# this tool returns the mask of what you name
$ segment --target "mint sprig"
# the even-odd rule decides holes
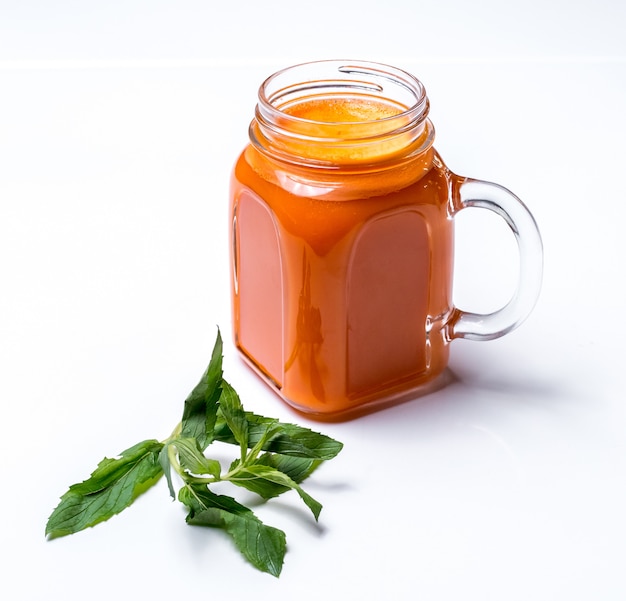
[[[223,529],[231,537],[235,545],[246,559],[258,569],[278,577],[282,569],[286,547],[286,536],[281,530],[265,525],[250,509],[229,496],[215,494],[209,487],[216,482],[228,482],[251,491],[268,500],[291,490],[295,491],[318,521],[322,505],[301,488],[301,483],[322,463],[336,456],[343,446],[340,442],[312,430],[245,411],[235,389],[223,378],[222,361],[222,340],[219,329],[210,362],[199,382],[185,400],[182,419],[170,437],[162,441],[154,439],[145,440],[129,448],[114,458],[104,458],[86,481],[70,486],[49,518],[46,527],[46,535],[50,539],[75,533],[109,519],[131,505],[136,498],[165,476],[171,496],[188,508],[187,524]],[[225,471],[219,461],[205,456],[206,449],[215,441],[236,445],[239,449],[238,455]],[[174,483],[176,475],[182,484],[177,495]]]

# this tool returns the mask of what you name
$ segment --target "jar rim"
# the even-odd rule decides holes
[[[384,123],[410,122],[415,126],[426,120],[429,110],[429,103],[425,88],[421,81],[407,71],[382,63],[369,61],[332,59],[300,63],[280,70],[269,76],[259,87],[257,111],[263,119],[272,122],[279,116],[282,123],[286,122],[296,124],[315,123],[332,126],[338,121],[322,121],[289,114],[280,109],[290,102],[291,97],[303,92],[307,93],[317,90],[321,91],[333,88],[349,90],[359,90],[363,93],[394,103],[400,110],[395,114],[375,119],[380,126]],[[370,124],[374,119],[349,121],[352,127]]]
[[[425,151],[433,144],[434,130],[428,118],[429,102],[424,85],[417,78],[405,71],[385,64],[367,61],[345,60],[323,60],[294,65],[278,71],[266,79],[259,88],[255,117],[250,126],[249,133],[252,144],[264,154],[292,163],[334,168],[339,164],[362,165],[406,157]],[[322,119],[310,118],[306,104],[319,101],[340,103],[334,120],[324,120],[324,109],[321,113]],[[300,104],[305,107],[305,117],[296,110]]]

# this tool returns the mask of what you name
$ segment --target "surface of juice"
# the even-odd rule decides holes
[[[296,103],[289,106],[282,106],[281,111],[289,115],[319,123],[346,123],[349,130],[351,124],[361,122],[370,122],[387,118],[402,113],[405,107],[364,96],[357,98],[351,98],[339,97],[321,100],[318,96],[308,100],[299,99]]]
[[[378,145],[364,149],[348,145],[329,145],[328,152],[339,166],[321,173],[319,169],[283,164],[250,145],[244,150],[233,172],[231,210],[233,261],[233,306],[235,341],[245,358],[292,407],[324,418],[349,414],[373,403],[391,402],[410,394],[440,374],[447,362],[446,324],[451,313],[452,223],[448,213],[448,172],[432,148],[405,156],[394,145],[402,142],[382,139]],[[394,116],[402,108],[369,99],[343,102],[316,99],[281,108],[287,114],[312,121],[306,126],[324,133],[326,123],[338,123],[350,133],[350,125]],[[324,151],[315,147],[316,159]]]

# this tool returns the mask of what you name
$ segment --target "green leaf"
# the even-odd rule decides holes
[[[286,547],[286,536],[281,530],[263,524],[250,509],[240,504],[232,498],[224,495],[216,495],[206,488],[195,485],[186,485],[179,493],[179,500],[189,508],[187,524],[221,528],[230,535],[236,546],[245,558],[258,569],[278,577],[282,569]]]
[[[269,466],[263,465],[255,464],[240,468],[235,476],[231,477],[230,481],[235,484],[256,492],[267,486],[270,492],[275,485],[283,486],[295,490],[314,515],[315,519],[318,520],[322,505],[302,489],[301,486],[285,474]],[[266,496],[259,492],[262,496]]]
[[[147,440],[127,449],[118,457],[101,461],[88,479],[70,487],[50,516],[46,525],[46,536],[53,538],[74,533],[108,519],[124,509],[165,474],[170,494],[175,498],[172,470],[185,482],[177,497],[189,508],[187,523],[223,529],[248,561],[263,571],[278,577],[282,569],[287,545],[283,531],[264,525],[251,510],[230,497],[213,494],[206,485],[222,480],[244,487],[267,499],[294,489],[318,519],[322,506],[299,486],[323,461],[335,457],[343,447],[340,442],[302,427],[245,411],[235,390],[223,379],[222,358],[223,346],[219,327],[210,362],[202,377],[185,401],[181,422],[170,437],[163,441]],[[205,456],[205,450],[215,440],[239,445],[242,455],[232,463],[229,471],[222,476],[220,462]]]
[[[46,527],[46,534],[51,538],[59,537],[77,532],[106,520],[125,509],[142,493],[154,484],[163,473],[159,460],[159,454],[164,444],[154,440],[146,440],[122,452],[120,456],[114,459],[106,458],[102,460],[89,478],[81,483],[72,485],[62,497],[60,502],[49,518]]]
[[[269,453],[265,453],[257,459],[256,463],[260,465],[266,465],[282,472],[288,476],[294,481],[298,483],[302,482],[307,478],[322,464],[321,460]]]
[[[221,335],[219,329],[210,362],[200,381],[186,399],[181,424],[181,437],[196,438],[203,451],[212,441],[219,399],[221,393],[222,375],[222,351],[223,347]]]
[[[186,479],[185,472],[195,475],[209,474],[219,481],[221,472],[221,466],[219,461],[207,458],[199,446],[197,439],[193,438],[189,438],[175,437],[165,444],[159,455],[159,460],[166,477],[170,494],[174,500],[176,497],[171,474],[172,462],[176,463],[176,458],[171,457],[171,453],[176,453],[178,462],[180,466],[177,470],[182,478]]]
[[[171,441],[170,445],[174,447],[177,451],[180,464],[183,469],[187,470],[192,474],[198,475],[203,474],[208,474],[219,479],[221,471],[221,466],[219,461],[205,457],[196,439],[178,437]]]
[[[266,500],[276,497],[290,490],[291,487],[264,480],[244,472],[244,468],[240,468],[241,464],[240,460],[236,460],[230,465],[230,470],[234,475],[228,477],[228,480],[234,484],[253,492]]]
[[[169,444],[165,444],[161,450],[159,454],[159,462],[163,471],[165,475],[170,495],[175,501],[176,495],[174,488],[172,479],[171,470],[170,449]]]
[[[222,393],[220,399],[219,409],[222,416],[226,422],[236,441],[240,446],[244,454],[248,446],[248,422],[239,397],[235,391],[229,383],[224,380],[222,382]]]
[[[281,433],[282,429],[278,421],[269,421],[265,426],[265,430],[252,447],[245,458],[245,462],[255,462],[259,455],[265,447],[267,447],[273,438]]]
[[[248,423],[248,446],[253,447],[264,435],[269,425],[276,425],[280,427],[280,433],[275,435],[262,446],[263,450],[275,453],[313,459],[330,460],[342,450],[343,444],[327,436],[294,424],[284,423],[272,418],[268,418],[249,412],[244,412]],[[233,444],[239,444],[220,409],[218,413],[213,439]]]
[[[253,464],[269,466],[285,474],[295,482],[300,483],[306,479],[322,462],[318,460],[267,453],[262,454]],[[292,487],[273,482],[259,480],[258,478],[246,479],[246,485],[240,484],[249,490],[256,493],[266,500],[276,497],[292,489]],[[236,460],[230,466],[229,471],[233,471],[241,465],[241,460]]]

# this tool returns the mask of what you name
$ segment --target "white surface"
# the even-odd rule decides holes
[[[626,133],[626,11],[620,2],[356,2],[176,2],[6,2],[0,1],[0,410],[3,473],[1,501],[3,562],[0,597],[13,600],[76,599],[257,598],[479,600],[619,600],[626,598],[626,428],[621,331],[625,244],[624,140]],[[490,343],[456,341],[452,350],[450,386],[414,402],[345,424],[319,425],[297,417],[275,399],[236,357],[230,339],[226,233],[227,188],[230,168],[245,140],[259,82],[276,69],[300,61],[345,56],[389,62],[415,73],[428,87],[439,150],[453,171],[502,183],[522,197],[536,216],[546,245],[543,294],[532,317],[512,335]],[[163,481],[123,514],[93,529],[48,543],[44,539],[45,520],[69,484],[85,478],[103,456],[111,456],[144,437],[165,438],[179,419],[183,400],[204,369],[218,323],[226,336],[225,372],[249,409],[312,426],[344,441],[345,450],[310,479],[307,489],[325,505],[317,527],[297,499],[289,496],[259,508],[258,515],[287,532],[289,549],[279,581],[244,564],[228,540],[215,532],[185,527],[183,509],[170,502]],[[509,294],[515,257],[510,238],[496,221],[469,214],[459,225],[457,299],[460,306],[481,311],[496,307]]]

